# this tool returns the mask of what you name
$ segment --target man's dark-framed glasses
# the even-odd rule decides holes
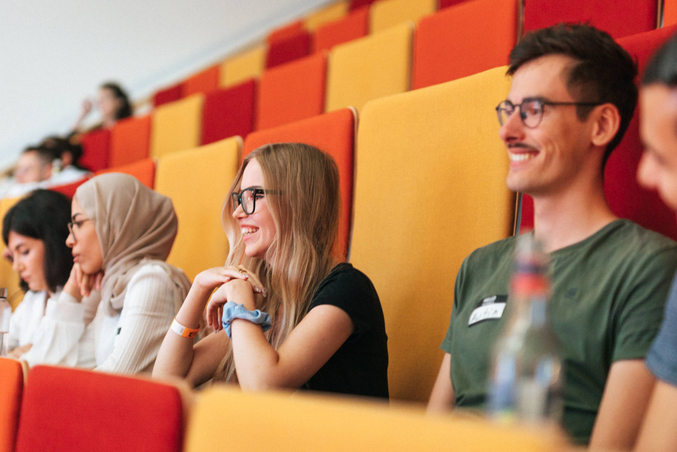
[[[261,188],[251,187],[242,190],[240,193],[232,192],[232,201],[233,209],[236,210],[238,206],[242,206],[243,211],[246,215],[250,215],[254,213],[256,208],[256,200],[263,198],[265,194],[276,194],[277,190],[268,190]]]
[[[519,108],[520,117],[524,125],[529,128],[534,128],[538,126],[542,120],[544,108],[546,106],[597,106],[602,104],[602,102],[554,102],[539,98],[525,98],[521,104],[514,105],[511,101],[507,100],[502,101],[496,108],[499,123],[502,127],[506,123],[511,115]]]

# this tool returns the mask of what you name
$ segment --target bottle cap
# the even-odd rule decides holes
[[[7,298],[8,294],[8,290],[5,288],[0,288],[0,298],[5,299]]]

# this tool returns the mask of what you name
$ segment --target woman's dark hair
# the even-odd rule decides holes
[[[83,149],[81,144],[73,142],[71,140],[73,133],[67,137],[61,137],[56,135],[45,138],[40,145],[40,147],[47,149],[53,152],[55,156],[54,158],[62,158],[62,156],[65,152],[69,152],[71,155],[72,165],[79,168],[79,160],[83,154]]]
[[[665,43],[661,47],[652,57],[644,72],[642,79],[642,85],[645,86],[656,83],[665,85],[669,87],[673,87],[677,86],[677,34],[675,34]]]
[[[116,113],[116,120],[127,118],[133,114],[132,110],[132,106],[127,94],[117,83],[108,82],[101,85],[100,89],[108,89],[113,93],[115,98],[119,100],[121,104]]]
[[[525,63],[547,55],[565,55],[577,61],[568,71],[567,89],[578,102],[592,102],[611,103],[617,107],[621,118],[618,132],[607,146],[603,161],[604,166],[614,148],[620,143],[632,119],[638,97],[638,90],[634,80],[637,75],[637,65],[627,51],[622,47],[607,33],[586,24],[560,24],[555,26],[537,30],[525,35],[513,49],[510,54],[508,75],[512,75]],[[588,106],[577,106],[577,114],[580,120],[585,120],[593,108]]]
[[[12,207],[4,216],[2,234],[4,242],[7,246],[10,231],[25,236],[40,240],[44,243],[44,272],[47,285],[50,291],[54,292],[60,286],[64,286],[68,279],[73,265],[71,250],[66,245],[66,240],[69,234],[68,223],[70,221],[71,205],[69,198],[62,194],[53,191],[40,189],[35,191]],[[21,286],[24,291],[28,290],[27,284],[21,280]]]

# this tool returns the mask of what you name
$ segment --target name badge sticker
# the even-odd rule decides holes
[[[505,309],[507,300],[507,296],[503,295],[492,295],[494,296],[487,297],[483,299],[478,303],[478,307],[472,311],[471,315],[468,322],[469,327],[486,320],[496,320],[501,318]]]

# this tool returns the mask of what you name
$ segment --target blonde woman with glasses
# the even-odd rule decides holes
[[[387,398],[387,341],[382,310],[377,293],[367,276],[335,256],[340,204],[338,169],[332,158],[314,147],[302,144],[284,143],[260,147],[245,158],[226,199],[222,220],[230,245],[230,253],[225,266],[206,270],[198,275],[161,348],[153,376],[179,376],[197,386],[211,379],[239,384],[243,390],[302,389]],[[204,314],[215,331],[194,346],[192,338],[199,329]]]

